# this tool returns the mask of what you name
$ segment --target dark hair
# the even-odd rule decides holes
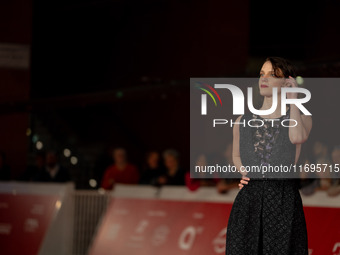
[[[272,65],[274,72],[274,73],[276,77],[280,77],[280,70],[282,71],[283,75],[285,78],[289,78],[289,76],[296,78],[296,69],[294,65],[288,60],[280,57],[267,57],[265,61],[270,61]]]

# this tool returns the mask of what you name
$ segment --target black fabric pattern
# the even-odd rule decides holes
[[[264,123],[263,126],[258,125],[255,132],[254,133],[253,137],[255,153],[256,153],[260,160],[260,164],[268,166],[269,164],[269,160],[271,156],[272,150],[275,143],[280,132],[280,122],[278,121],[263,120]],[[253,120],[257,119],[262,120],[258,115],[253,114]],[[287,119],[287,115],[285,115],[282,119]],[[281,117],[280,120],[281,121]]]
[[[226,255],[308,255],[308,246],[307,231],[303,207],[296,179],[271,179],[266,176],[249,173],[250,181],[239,192],[236,197],[231,211],[229,216],[226,240]],[[296,146],[290,142],[288,129],[281,126],[273,129],[269,133],[278,134],[272,142],[272,148],[267,151],[266,155],[271,155],[265,161],[271,164],[286,165],[293,164],[295,160]],[[256,145],[259,140],[263,139],[266,132],[265,127],[261,128],[252,128],[246,125],[245,127],[240,125],[240,148],[241,160],[243,165],[261,164],[262,156],[258,154]],[[253,115],[247,114],[242,117],[241,121],[252,119]],[[266,143],[272,138],[268,137],[262,148],[266,148]],[[260,135],[258,140],[255,138],[257,129]]]

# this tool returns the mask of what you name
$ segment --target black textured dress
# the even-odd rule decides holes
[[[308,255],[308,242],[306,225],[302,202],[299,190],[297,179],[280,178],[276,175],[274,180],[267,175],[250,172],[246,175],[251,179],[239,192],[236,197],[229,217],[227,230],[226,243],[226,255]],[[292,144],[289,139],[289,127],[282,127],[279,122],[273,127],[271,122],[266,121],[257,115],[251,114],[245,114],[240,121],[246,121],[246,126],[240,125],[240,151],[241,161],[243,166],[266,165],[284,165],[288,166],[295,163],[296,145]],[[247,124],[248,120],[256,118],[263,120],[265,124],[261,127],[249,127]],[[289,118],[289,114],[280,118],[281,122],[284,118]]]

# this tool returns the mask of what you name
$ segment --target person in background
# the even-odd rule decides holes
[[[138,170],[136,166],[128,162],[127,157],[126,150],[123,148],[117,148],[113,150],[112,156],[114,163],[107,168],[105,172],[101,183],[101,187],[107,190],[113,189],[115,183],[130,184],[138,184],[140,176]]]
[[[312,172],[308,173],[304,171],[303,170],[300,174],[300,187],[301,193],[307,196],[313,195],[319,188],[320,190],[320,179],[318,178],[316,173]],[[305,160],[302,164],[302,165],[306,166],[310,166],[311,165],[311,161],[309,158],[305,158]],[[301,165],[300,164],[296,164],[299,165]]]
[[[315,160],[315,165],[320,164],[327,164],[327,169],[329,170],[329,167],[332,163],[331,158],[329,153],[329,149],[326,143],[320,141],[316,141],[313,147],[313,149]],[[324,172],[318,173],[320,179],[319,180],[320,186],[319,184],[319,189],[322,190],[326,190],[330,188],[331,184],[331,180],[329,175],[329,171],[326,171]]]
[[[0,151],[0,180],[2,181],[6,181],[10,180],[11,176],[11,172],[10,168],[7,164],[6,161],[6,156],[4,152]]]
[[[164,163],[166,168],[166,173],[157,178],[157,185],[161,186],[164,185],[185,185],[185,174],[184,170],[180,167],[179,162],[179,155],[177,151],[172,149],[167,149],[163,154]]]
[[[340,179],[339,172],[335,172],[334,170],[332,178],[332,183],[331,187],[327,190],[327,194],[332,197],[336,196],[340,194]],[[337,167],[339,167],[340,165],[340,146],[335,146],[332,152],[332,155],[333,169],[337,163]]]
[[[39,175],[45,171],[46,158],[45,153],[44,151],[38,151],[35,156],[35,160],[34,165],[29,165],[24,173],[21,178],[22,181],[35,181]]]
[[[238,187],[239,177],[239,173],[237,172],[228,172],[224,173],[220,173],[220,179],[216,185],[218,193],[223,194],[227,193],[230,190]],[[233,162],[232,153],[233,145],[232,143],[228,143],[225,150],[222,151],[221,158],[216,160],[218,160],[218,162],[217,163],[222,166],[229,166],[227,165],[234,166]]]
[[[209,176],[209,173],[200,171],[202,172],[196,171],[198,172],[193,172],[193,178],[191,177],[190,172],[191,171],[187,171],[185,174],[185,183],[187,187],[190,191],[195,191],[201,187],[203,186],[207,187],[208,186],[216,186],[219,181],[221,181],[217,178],[212,177],[214,176]],[[207,157],[203,154],[200,154],[197,158],[195,165],[195,166],[199,166],[201,169],[207,166],[208,165],[207,161]]]
[[[95,179],[99,186],[103,178],[105,171],[108,167],[114,163],[113,161],[112,152],[114,148],[108,146],[103,149],[103,150],[99,155],[95,162],[91,177]]]
[[[160,175],[164,174],[164,170],[160,165],[160,154],[156,151],[151,151],[147,153],[146,158],[146,166],[143,170],[140,180],[139,184],[156,185],[157,183],[157,179]]]
[[[70,181],[70,177],[68,169],[60,165],[58,156],[56,152],[54,151],[48,151],[46,155],[46,164],[44,170],[39,173],[36,179],[36,181],[41,182],[66,182]]]

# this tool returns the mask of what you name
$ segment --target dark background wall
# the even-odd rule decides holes
[[[17,172],[21,171],[26,168],[28,147],[26,131],[29,126],[29,113],[26,111],[6,111],[5,109],[19,101],[27,101],[30,97],[30,80],[31,74],[29,68],[19,68],[2,65],[0,68],[0,102],[2,115],[0,113],[0,150],[6,152],[7,159],[13,170],[13,177],[15,177]],[[29,0],[21,0],[7,1],[0,1],[0,44],[24,45],[29,46],[32,41],[32,2]]]
[[[152,148],[161,151],[167,148],[174,148],[180,151],[183,166],[188,166],[189,144],[189,77],[256,77],[264,59],[268,56],[275,55],[290,58],[299,68],[299,74],[306,77],[338,77],[340,64],[339,38],[339,23],[335,12],[339,9],[339,1],[316,1],[307,5],[291,1],[282,3],[247,1],[176,1],[164,0],[160,1],[74,0],[53,2],[37,0],[31,1],[1,1],[0,8],[0,43],[16,43],[31,45],[31,64],[29,69],[0,68],[1,104],[1,150],[6,151],[15,177],[24,171],[24,162],[31,162],[36,149],[32,138],[36,134],[44,144],[44,149],[53,148],[61,151],[67,146],[80,158],[77,166],[71,166],[75,177],[85,182],[96,170],[96,162],[111,146],[120,145],[128,148],[131,161],[142,165],[145,151]],[[27,126],[31,128],[33,134],[26,136]],[[325,139],[336,143],[327,133]],[[337,96],[333,94],[329,99],[334,101]]]

